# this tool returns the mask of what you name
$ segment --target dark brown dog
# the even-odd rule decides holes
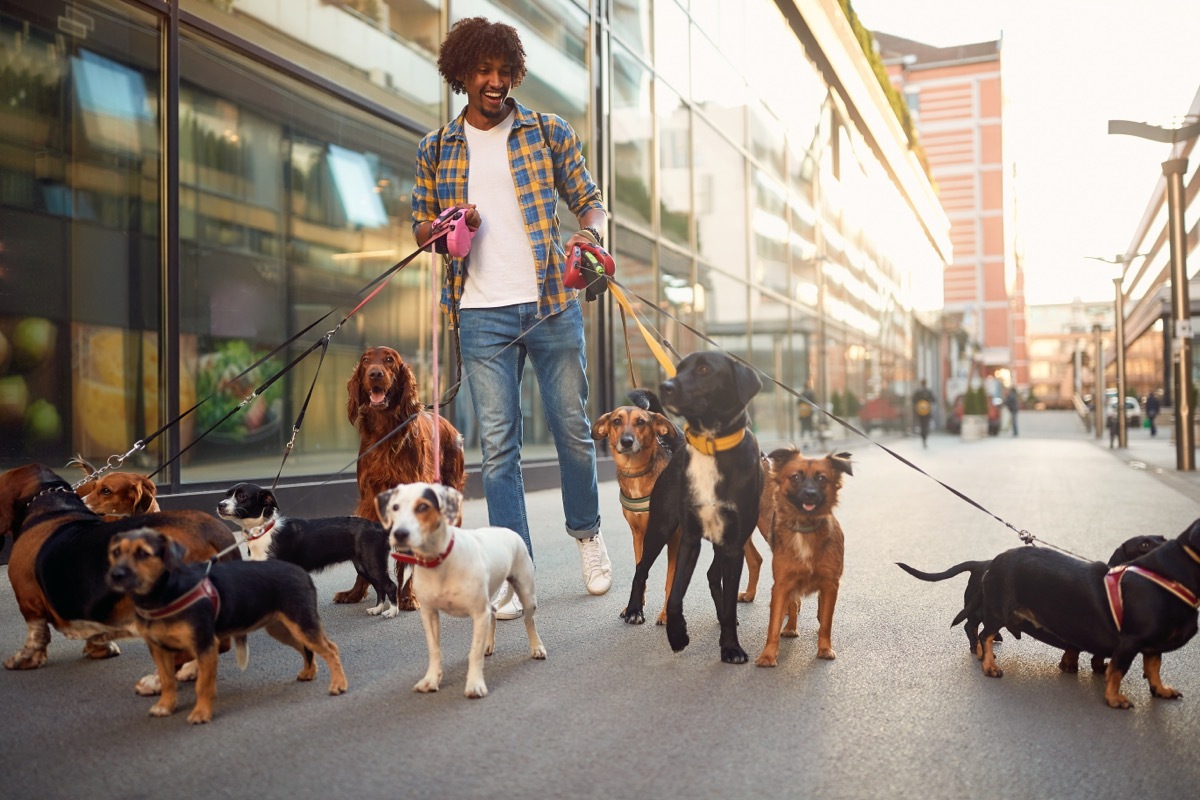
[[[773,582],[766,644],[755,663],[763,668],[777,665],[780,635],[796,636],[796,618],[802,597],[817,593],[818,641],[817,658],[832,660],[837,657],[832,645],[832,624],[844,563],[844,540],[842,528],[833,513],[844,476],[853,475],[849,454],[831,454],[822,458],[807,458],[791,448],[773,451],[769,456],[771,479],[764,491],[765,513],[759,513],[760,530],[765,531],[771,548]],[[785,614],[789,625],[783,628]]]
[[[1162,654],[1183,647],[1197,632],[1197,607],[1200,603],[1200,519],[1196,520],[1180,535],[1123,566],[1111,569],[1102,562],[1087,562],[1044,547],[1013,548],[994,557],[983,579],[982,670],[988,677],[1003,677],[992,647],[999,628],[1018,629],[1043,642],[1065,650],[1084,651],[1111,659],[1106,671],[1105,700],[1111,708],[1126,709],[1133,705],[1121,691],[1121,682],[1136,655],[1142,653],[1143,669],[1152,697],[1174,699],[1181,693],[1162,682],[1160,675]]]
[[[139,514],[154,513],[162,511],[156,499],[157,487],[148,476],[125,472],[110,471],[77,487],[76,492],[93,512],[102,516],[108,521]],[[79,467],[86,476],[94,474],[95,468],[80,456],[76,456],[67,465]]]
[[[7,669],[34,669],[46,664],[51,625],[70,638],[87,638],[83,653],[90,658],[107,658],[120,654],[114,640],[135,636],[133,603],[105,583],[108,542],[115,534],[152,525],[181,545],[188,560],[206,560],[236,543],[230,530],[212,515],[197,511],[170,511],[124,518],[110,523],[95,515],[71,489],[70,485],[42,464],[32,464],[0,474],[0,532],[11,532],[14,538],[8,569],[9,579],[29,632],[23,648],[4,662]],[[235,547],[225,558],[236,561],[241,557]],[[153,693],[154,688],[139,684],[139,693]]]
[[[331,673],[329,695],[341,695],[348,687],[337,646],[325,636],[318,614],[315,587],[307,573],[296,565],[278,560],[187,565],[183,547],[155,530],[142,528],[113,535],[108,551],[107,583],[116,591],[129,593],[136,611],[136,631],[145,639],[155,662],[162,687],[160,697],[149,712],[154,717],[168,716],[176,710],[177,694],[174,665],[177,653],[186,653],[197,661],[196,703],[187,720],[194,725],[211,721],[216,689],[218,638],[233,637],[240,667],[244,669],[247,662],[245,635],[264,627],[269,635],[301,652],[304,664],[296,680],[309,681],[316,676],[314,652],[324,659]]]
[[[621,406],[601,416],[592,426],[592,439],[606,441],[615,463],[623,514],[632,532],[635,563],[641,560],[649,514],[650,495],[656,481],[669,462],[673,453],[683,445],[682,434],[666,416],[656,395],[648,390],[633,390],[628,397],[634,405]],[[667,542],[666,594],[668,598],[674,576],[680,535],[677,529]],[[666,624],[666,601],[657,619],[657,625]]]
[[[417,482],[440,483],[461,491],[465,485],[465,459],[461,435],[447,419],[437,417],[437,442],[434,438],[434,417],[420,402],[415,375],[396,350],[389,347],[372,347],[365,351],[347,384],[347,415],[361,436],[357,472],[360,500],[354,515],[379,523],[375,500],[379,494],[400,484]],[[355,603],[362,600],[369,584],[359,576],[351,590],[334,594],[334,603]],[[401,610],[416,610],[420,605],[412,598],[410,586],[398,579],[400,585],[397,602]],[[440,469],[434,472],[435,447],[440,459]]]

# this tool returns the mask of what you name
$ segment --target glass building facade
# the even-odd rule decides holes
[[[936,378],[937,324],[948,224],[905,186],[931,188],[913,158],[895,158],[895,127],[872,122],[841,84],[838,63],[864,59],[849,47],[831,57],[807,21],[838,32],[837,3],[754,0],[135,0],[6,0],[0,4],[0,468],[38,460],[57,469],[77,452],[95,464],[136,448],[127,466],[156,474],[161,493],[183,493],[208,483],[275,476],[298,413],[313,390],[281,482],[353,478],[358,436],[346,416],[346,383],[363,348],[386,343],[413,365],[427,403],[456,383],[452,340],[433,308],[442,273],[435,256],[422,254],[338,328],[374,279],[414,249],[409,207],[416,143],[462,109],[436,74],[436,50],[450,20],[481,14],[519,28],[530,72],[514,95],[527,107],[559,114],[576,127],[610,210],[609,244],[640,315],[681,353],[709,347],[689,326],[797,390],[811,386],[826,404],[836,394],[907,396],[917,377]],[[619,308],[607,297],[586,307],[593,417],[621,401],[631,384],[656,386],[661,370],[639,335],[623,336]],[[763,443],[792,441],[799,426],[792,395],[769,382],[751,410]],[[523,402],[528,461],[554,455],[532,379]],[[445,411],[467,438],[469,464],[480,459],[466,390]],[[323,360],[318,351],[270,382],[326,332],[336,329]],[[325,320],[231,384],[231,379],[327,314]]]

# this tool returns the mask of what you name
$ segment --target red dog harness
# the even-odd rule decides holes
[[[1120,586],[1121,579],[1126,572],[1132,572],[1156,584],[1193,608],[1200,608],[1200,598],[1187,587],[1177,582],[1135,565],[1121,565],[1108,571],[1104,578],[1105,587],[1110,609],[1119,632],[1122,628],[1123,618],[1123,601]]]
[[[206,576],[200,583],[168,605],[158,609],[149,610],[134,606],[138,615],[147,620],[156,620],[171,616],[178,613],[204,599],[211,600],[214,618],[219,615],[220,603],[219,595],[210,579]]]
[[[436,567],[445,561],[453,549],[454,545],[454,537],[452,534],[450,540],[445,550],[435,558],[431,559],[425,559],[413,554],[392,552],[391,556],[397,561],[402,563],[411,564],[431,569]]]

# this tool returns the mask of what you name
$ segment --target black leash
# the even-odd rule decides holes
[[[1015,532],[1022,542],[1028,545],[1039,543],[1078,558],[1083,557],[1040,539],[1033,534],[1010,523],[963,492],[930,474],[922,468],[885,445],[873,439],[867,434],[846,420],[821,407],[742,357],[727,351],[711,338],[630,289],[610,275],[607,280],[617,283],[627,294],[638,299],[648,307],[667,317],[722,352],[754,370],[764,378],[845,428],[879,448],[900,462],[933,481],[960,499],[981,511]],[[668,340],[660,336],[662,346],[679,356]]]

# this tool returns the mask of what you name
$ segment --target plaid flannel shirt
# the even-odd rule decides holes
[[[536,266],[539,291],[538,316],[543,318],[563,311],[576,296],[562,283],[566,260],[561,240],[556,210],[560,191],[570,209],[577,217],[594,208],[603,208],[602,196],[587,170],[578,137],[567,121],[553,114],[538,115],[513,100],[516,115],[508,142],[509,161]],[[468,202],[468,149],[463,124],[465,111],[441,129],[427,134],[418,145],[414,186],[412,193],[413,234],[421,223],[433,221],[444,208]],[[442,310],[456,320],[469,257],[462,259],[446,258],[447,276],[441,299]],[[441,153],[436,153],[440,133]],[[543,128],[548,141],[543,140]]]

